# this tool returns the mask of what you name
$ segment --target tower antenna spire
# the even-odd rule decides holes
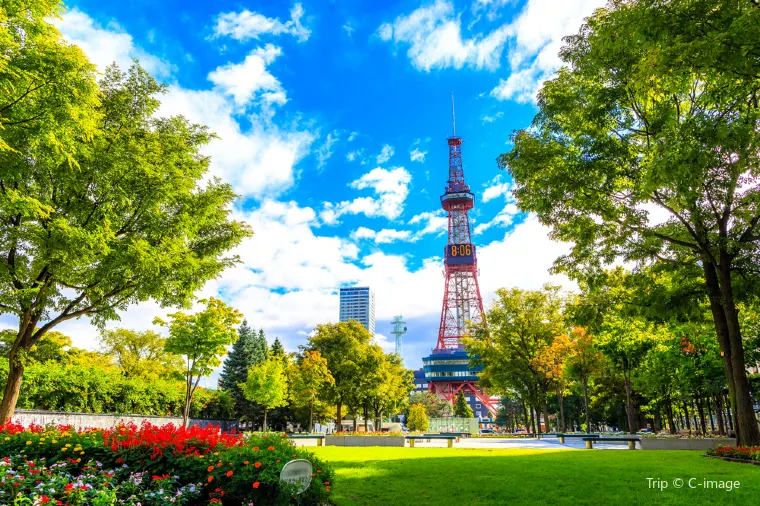
[[[453,136],[456,137],[456,128],[455,115],[454,98],[454,94],[452,91],[452,114],[453,132]]]

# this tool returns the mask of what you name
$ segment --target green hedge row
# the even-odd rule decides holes
[[[181,381],[159,380],[147,381],[141,378],[126,378],[119,369],[57,364],[52,361],[42,364],[34,364],[26,367],[17,408],[69,412],[129,414],[160,416],[182,416],[185,384]],[[234,417],[234,402],[225,391],[197,388],[191,410],[191,418],[225,419]],[[0,358],[0,382],[4,385],[7,378],[8,361]]]

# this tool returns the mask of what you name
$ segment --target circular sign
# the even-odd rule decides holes
[[[297,486],[297,494],[302,494],[309,486],[312,479],[313,469],[312,465],[308,460],[302,459],[298,459],[287,462],[282,469],[280,476],[280,481],[283,483],[293,484]]]

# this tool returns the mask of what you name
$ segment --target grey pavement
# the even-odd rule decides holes
[[[453,444],[453,448],[485,449],[531,449],[554,450],[585,449],[585,442],[580,438],[565,438],[565,444],[561,444],[556,437],[544,437],[539,440],[531,438],[495,438],[460,438],[460,441]],[[627,442],[619,443],[594,443],[594,450],[628,450]],[[429,448],[437,447],[442,448],[447,447],[447,440],[432,440],[428,443],[424,440],[417,440],[414,447]],[[317,439],[298,439],[293,442],[298,446],[317,446]]]

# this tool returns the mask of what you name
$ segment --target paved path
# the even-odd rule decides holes
[[[556,437],[545,437],[540,440],[529,438],[495,438],[460,438],[459,443],[454,443],[454,448],[491,449],[535,449],[554,450],[585,449],[585,442],[580,438],[565,438],[565,444],[560,444]],[[605,450],[619,450],[628,449],[627,441],[620,443],[594,443],[594,449]],[[429,444],[424,440],[417,440],[414,447],[447,447],[447,440],[431,440]],[[300,439],[294,440],[297,446],[317,446],[317,439]]]

